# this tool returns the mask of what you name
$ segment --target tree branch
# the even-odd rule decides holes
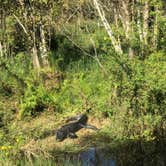
[[[25,27],[21,22],[19,18],[14,14],[13,15],[19,24],[22,28],[26,35],[28,35],[28,33]]]

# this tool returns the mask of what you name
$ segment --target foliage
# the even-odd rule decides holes
[[[40,113],[46,109],[48,109],[50,105],[54,105],[56,102],[55,97],[50,93],[46,90],[44,88],[42,85],[35,86],[31,84],[29,84],[25,92],[24,96],[21,101],[19,114],[18,117],[19,119],[28,116],[35,116]]]
[[[14,93],[14,92],[18,93],[23,91],[23,90],[26,86],[26,82],[27,78],[26,76],[30,75],[32,71],[32,65],[29,58],[28,54],[21,52],[14,57],[13,57],[6,59],[1,59],[0,62],[1,62],[0,64],[1,72],[0,70],[1,82],[0,80],[1,88],[0,88],[3,94],[4,92],[6,95],[10,95],[10,93]]]
[[[19,1],[12,5],[7,1],[3,1],[3,13],[0,45],[0,88],[0,153],[0,161],[9,165],[14,165],[11,156],[22,157],[23,150],[27,156],[31,155],[51,153],[63,153],[66,151],[77,151],[84,146],[84,142],[90,145],[105,145],[105,142],[111,142],[117,140],[137,140],[141,139],[147,141],[157,140],[166,136],[165,130],[166,126],[165,120],[166,114],[166,58],[165,49],[166,37],[164,5],[160,1],[143,1],[138,5],[136,1],[135,7],[131,17],[134,21],[129,20],[129,24],[124,24],[120,18],[116,18],[116,14],[120,15],[125,18],[125,11],[124,15],[103,8],[106,12],[106,16],[115,37],[125,53],[120,55],[115,53],[112,43],[98,17],[91,2],[79,0],[80,4],[77,4],[73,1],[60,0],[56,2],[51,0],[29,1]],[[64,118],[76,114],[85,112],[86,110],[91,121],[98,122],[105,122],[98,133],[85,136],[81,136],[79,146],[71,144],[56,144],[53,136],[54,130],[64,123]],[[118,11],[124,11],[123,6],[117,6],[125,3],[119,3],[102,1],[101,5],[111,5]],[[139,30],[144,30],[145,23],[148,23],[148,32],[144,34],[147,41],[141,41],[141,34]],[[49,163],[39,156],[33,162],[37,165],[44,163],[52,165],[52,159]],[[144,19],[145,2],[149,2],[149,13],[148,20]],[[38,58],[43,69],[35,69],[33,63]],[[127,37],[125,26],[130,25],[132,32]],[[26,159],[21,163],[17,163],[25,165],[30,161]],[[45,55],[49,63],[45,63],[43,55]],[[130,48],[133,52],[133,56],[129,55]],[[118,2],[123,2],[123,0],[118,0]],[[132,7],[131,3],[128,7]]]

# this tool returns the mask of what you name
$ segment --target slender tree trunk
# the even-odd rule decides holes
[[[121,6],[120,11],[121,15],[120,13],[120,18],[122,23],[125,34],[128,44],[128,49],[129,57],[132,58],[133,58],[134,54],[134,52],[131,45],[132,37],[133,34],[132,29],[132,22],[131,17],[132,19],[131,14],[133,13],[130,13],[129,6],[130,6],[129,1],[123,0],[120,1]]]
[[[35,34],[34,21],[33,23],[33,28],[32,35],[33,43],[32,52],[32,56],[33,66],[39,76],[40,63],[39,60],[38,53],[36,45],[36,39]]]
[[[24,26],[27,30],[28,17],[27,14],[28,16],[27,12],[28,13],[26,10],[25,4],[24,0],[19,0],[20,6],[21,6],[21,10],[24,20],[24,24],[25,22]]]
[[[118,42],[114,36],[111,28],[105,16],[105,14],[103,10],[98,1],[99,0],[93,0],[95,8],[97,9],[99,16],[100,17],[103,24],[111,40],[113,46],[115,50],[118,54],[122,54],[123,52],[121,46]]]
[[[131,22],[130,19],[130,15],[128,7],[128,4],[129,6],[128,2],[127,2],[123,0],[121,1],[122,5],[122,10],[123,14],[122,12],[123,16],[120,18],[122,18],[122,22],[125,30],[126,37],[129,41],[130,37],[131,34],[129,33],[131,32],[130,27],[131,27],[130,22]]]
[[[145,1],[144,11],[143,20],[143,36],[145,45],[148,45],[148,25],[149,11],[149,2],[147,1]]]
[[[42,64],[43,62],[44,67],[48,67],[48,63],[49,65],[48,60],[48,50],[47,49],[45,36],[44,29],[42,23],[40,25],[40,41],[41,39],[39,46],[40,44],[39,50],[40,48],[40,53],[42,60]]]
[[[37,73],[39,73],[40,65],[38,54],[38,51],[36,45],[35,28],[35,22],[34,17],[32,12],[34,11],[32,11],[30,12],[30,16],[28,16],[28,6],[27,8],[26,4],[24,0],[19,0],[19,1],[21,8],[21,12],[23,16],[23,22],[21,22],[19,18],[18,18],[14,15],[16,19],[20,25],[27,36],[27,40],[31,43],[30,46],[31,44],[30,52],[32,55],[33,66],[36,71],[37,69]],[[28,25],[29,23],[30,21],[31,23],[33,28],[31,29],[32,28]]]
[[[143,30],[142,21],[141,17],[142,19],[141,14],[141,8],[142,10],[141,6],[142,8],[140,0],[138,0],[136,1],[138,6],[137,9],[137,29],[139,34],[140,46],[140,56],[143,56],[144,52],[144,47],[143,46],[144,41]]]
[[[35,30],[35,23],[34,18],[35,17],[31,16],[33,29],[31,30],[32,36],[33,45],[32,50],[32,54],[33,64],[34,68],[37,72],[39,75],[39,71],[41,67],[40,64],[39,60],[37,47],[36,44],[36,36],[35,32],[36,28]]]
[[[116,7],[112,6],[114,11],[114,17],[115,25],[117,29],[119,28],[118,19],[118,13]],[[119,44],[120,42],[120,40],[119,33],[117,38],[119,39],[117,39]]]
[[[0,56],[6,56],[7,54],[7,47],[8,39],[6,33],[6,28],[7,30],[6,25],[6,14],[5,10],[1,9],[0,20],[0,27],[1,31],[0,36]]]
[[[3,50],[2,41],[4,40],[4,36],[2,31],[0,34],[0,57],[4,56],[3,55]],[[1,20],[0,18],[0,28],[3,32],[4,28],[3,29],[4,25],[3,27],[4,24],[4,16],[3,9],[0,16]]]
[[[141,11],[140,7],[140,5],[137,9],[137,28],[139,33],[139,37],[142,44],[143,42],[143,35],[141,23],[141,13],[140,9]],[[137,0],[138,4],[140,3],[139,0]]]
[[[157,40],[158,36],[158,21],[159,9],[156,5],[155,8],[155,18],[154,22],[153,35],[153,45],[154,49],[157,49],[158,39]]]
[[[37,71],[38,74],[40,67],[39,58],[38,57],[36,45],[34,45],[32,49],[32,55],[33,65],[34,67]]]
[[[3,57],[3,50],[1,40],[0,43],[0,57]]]

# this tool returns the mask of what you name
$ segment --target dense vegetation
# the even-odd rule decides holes
[[[72,0],[59,0],[55,2],[54,0],[2,0],[1,5],[0,58],[0,160],[7,165],[18,164],[15,159],[24,159],[30,161],[36,156],[38,165],[45,161],[40,161],[40,157],[51,158],[67,152],[74,153],[90,146],[105,146],[105,142],[111,146],[113,141],[141,140],[145,141],[160,140],[166,138],[166,12],[166,4],[164,0],[145,0],[141,1],[127,0],[108,1],[102,0],[80,0],[76,1]],[[87,131],[80,133],[79,140],[67,140],[66,143],[56,143],[54,136],[55,131],[65,120],[69,116],[84,112],[88,109],[90,110],[88,114],[92,123],[101,128],[100,132],[96,133]],[[25,165],[23,160],[20,164]]]

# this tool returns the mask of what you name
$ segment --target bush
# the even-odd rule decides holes
[[[139,58],[129,59],[128,56],[123,55],[123,57],[116,58],[113,56],[109,57],[106,55],[100,58],[100,60],[104,67],[107,73],[106,77],[103,76],[102,69],[98,66],[92,64],[97,62],[92,62],[90,67],[88,71],[82,68],[82,71],[76,74],[71,71],[67,74],[69,75],[62,88],[60,98],[60,102],[65,108],[67,110],[74,107],[76,110],[81,104],[83,108],[85,105],[89,105],[94,108],[95,112],[106,112],[110,116],[119,109],[117,108],[123,106],[130,112],[131,111],[134,116],[137,116],[149,113],[153,114],[158,112],[159,114],[163,114],[166,107],[166,102],[165,98],[166,92],[165,76],[166,66],[166,61],[165,54],[161,52],[150,55],[146,60],[140,60]]]
[[[0,93],[4,94],[7,96],[11,96],[15,93],[23,93],[24,89],[26,86],[26,81],[28,77],[32,74],[32,65],[30,61],[30,57],[28,54],[21,52],[16,55],[16,56],[8,58],[9,59],[2,58],[4,59],[0,59],[1,63],[0,64],[0,78],[1,76],[0,85]]]
[[[18,114],[19,119],[28,116],[35,116],[42,112],[46,109],[49,108],[50,105],[55,105],[56,101],[53,95],[46,90],[42,84],[37,85],[39,86],[32,85],[34,84],[29,84],[26,90],[22,100],[21,101],[19,115]]]

